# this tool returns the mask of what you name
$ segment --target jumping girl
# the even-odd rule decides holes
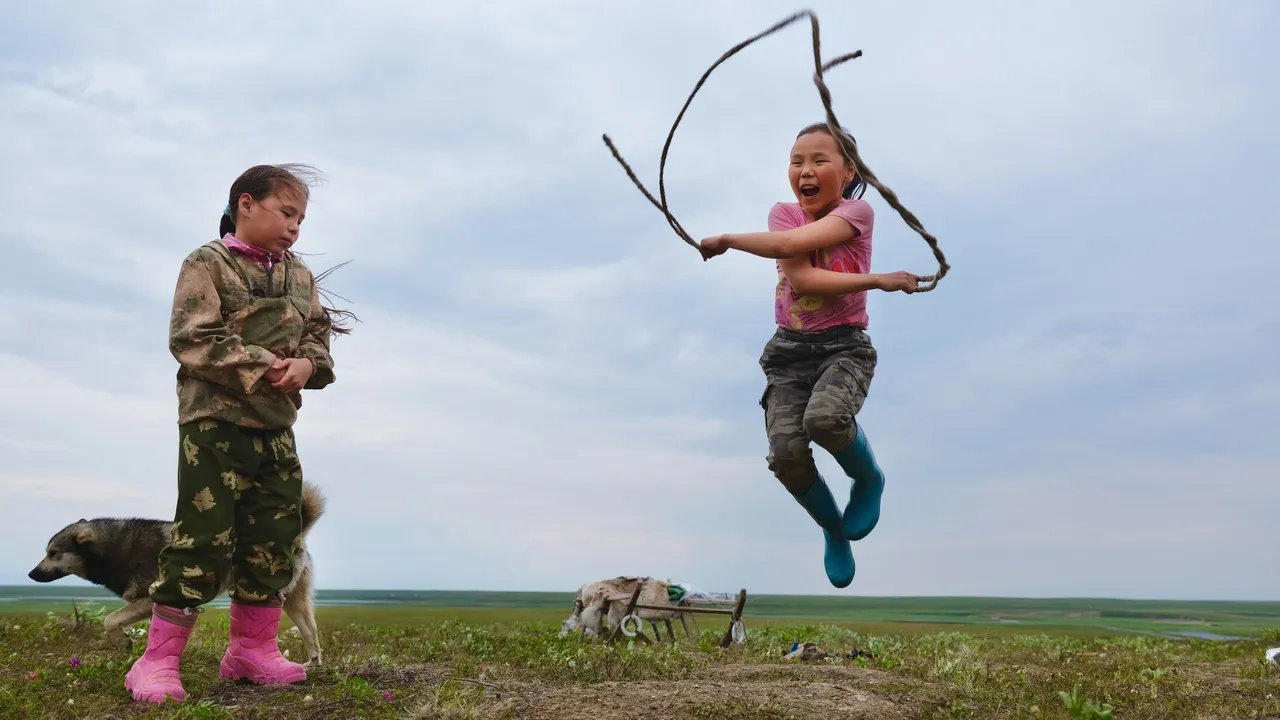
[[[302,471],[293,431],[303,389],[318,390],[335,382],[329,336],[347,331],[335,323],[335,311],[321,305],[315,276],[291,250],[297,241],[311,191],[303,179],[308,167],[259,165],[246,170],[231,186],[228,206],[221,221],[220,239],[196,249],[182,263],[172,308],[169,346],[180,365],[177,375],[179,439],[178,500],[169,544],[160,552],[158,580],[149,588],[154,607],[145,651],[127,673],[125,685],[136,701],[184,700],[186,693],[179,678],[180,659],[201,607],[220,593],[217,570],[233,547],[229,645],[219,667],[222,677],[261,684],[298,683],[306,678],[305,668],[282,657],[277,640],[282,601],[279,592],[290,582],[302,528]]]
[[[824,566],[830,582],[839,589],[850,585],[856,572],[850,542],[866,537],[878,523],[884,480],[862,428],[854,419],[865,401],[878,359],[867,333],[866,291],[873,290],[915,292],[919,277],[909,273],[870,274],[874,217],[871,206],[861,197],[866,187],[825,122],[803,128],[791,149],[789,181],[797,203],[776,203],[769,214],[768,232],[722,235],[705,239],[699,244],[705,260],[733,249],[777,260],[778,276],[775,307],[776,330],[759,359],[767,381],[761,401],[769,443],[768,467],[825,533]],[[817,469],[809,445],[811,440],[829,452],[854,483],[843,514]]]

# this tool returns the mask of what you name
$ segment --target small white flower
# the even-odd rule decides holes
[[[74,705],[74,699],[72,698],[70,699],[68,699],[67,704],[70,705]]]
[[[283,652],[283,656],[287,658],[288,656],[289,658],[289,650],[287,649],[286,648]]]
[[[303,699],[303,703],[308,703],[313,702],[313,698],[312,695],[308,694]]]

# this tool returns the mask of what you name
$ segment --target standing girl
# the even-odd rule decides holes
[[[229,645],[219,669],[222,677],[262,684],[293,683],[306,679],[305,668],[282,657],[277,640],[282,601],[279,592],[290,582],[302,529],[302,472],[292,428],[302,403],[301,389],[320,390],[335,381],[329,335],[344,332],[320,301],[315,276],[290,250],[297,241],[309,198],[304,166],[258,165],[244,172],[231,186],[228,207],[221,221],[221,239],[198,248],[182,262],[172,309],[169,346],[180,365],[177,375],[179,439],[178,499],[170,542],[160,554],[158,580],[149,588],[154,607],[146,649],[126,675],[125,685],[136,701],[184,700],[179,661],[201,607],[219,594],[218,571],[228,550],[233,549]]]
[[[777,203],[769,213],[768,232],[722,235],[703,240],[700,245],[705,260],[733,249],[779,261],[775,308],[776,333],[765,346],[760,362],[767,383],[761,400],[769,443],[768,465],[777,478],[822,529],[826,540],[824,563],[829,582],[842,589],[853,581],[855,565],[849,541],[865,538],[878,523],[884,478],[856,416],[866,399],[878,359],[867,333],[866,291],[873,290],[915,292],[919,278],[909,273],[870,274],[873,210],[861,197],[866,188],[851,160],[823,122],[803,128],[792,145],[789,178],[797,203]],[[817,469],[809,446],[811,440],[828,451],[854,483],[843,514]]]

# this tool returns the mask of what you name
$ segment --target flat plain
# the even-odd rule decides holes
[[[132,703],[122,677],[143,646],[141,636],[130,654],[110,646],[101,639],[101,616],[121,604],[103,593],[84,587],[0,587],[0,717],[9,718],[508,718],[691,718],[699,720],[830,717],[857,718],[1280,718],[1280,671],[1263,656],[1267,647],[1280,644],[1280,603],[1129,601],[1097,599],[916,598],[749,596],[746,643],[723,650],[716,646],[724,630],[716,619],[701,619],[702,641],[688,641],[677,627],[678,644],[602,643],[558,634],[573,599],[570,593],[323,591],[318,596],[324,660],[300,687],[266,688],[228,684],[217,677],[217,664],[226,641],[225,598],[203,615],[182,662],[188,701],[155,708]],[[831,657],[815,660],[783,659],[794,642],[813,642]],[[282,645],[296,657],[303,651],[296,633],[284,631]]]

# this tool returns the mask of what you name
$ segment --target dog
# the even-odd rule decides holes
[[[668,581],[653,578],[620,576],[614,578],[583,584],[576,592],[571,616],[562,623],[561,637],[573,631],[590,637],[600,636],[604,624],[609,634],[613,633],[621,622],[629,598],[638,583],[644,583],[638,600],[640,604],[660,606],[670,605],[668,598]],[[659,621],[667,622],[680,616],[679,607],[671,605],[672,611],[637,608],[635,613],[640,619],[655,623]],[[610,597],[625,597],[625,599],[611,601]]]
[[[104,622],[107,641],[128,652],[133,645],[125,629],[151,616],[153,603],[149,596],[149,588],[159,575],[159,553],[170,541],[172,521],[136,518],[101,518],[89,520],[83,518],[59,531],[48,542],[45,556],[27,575],[36,582],[47,583],[72,575],[105,588],[125,601],[126,605],[107,616]],[[291,581],[283,590],[283,611],[295,624],[308,655],[307,664],[323,664],[314,612],[313,559],[305,544],[306,535],[325,510],[325,498],[316,486],[304,481],[301,506],[304,542],[297,553]],[[229,550],[218,571],[220,582],[218,596],[228,591],[232,586],[231,555]]]

